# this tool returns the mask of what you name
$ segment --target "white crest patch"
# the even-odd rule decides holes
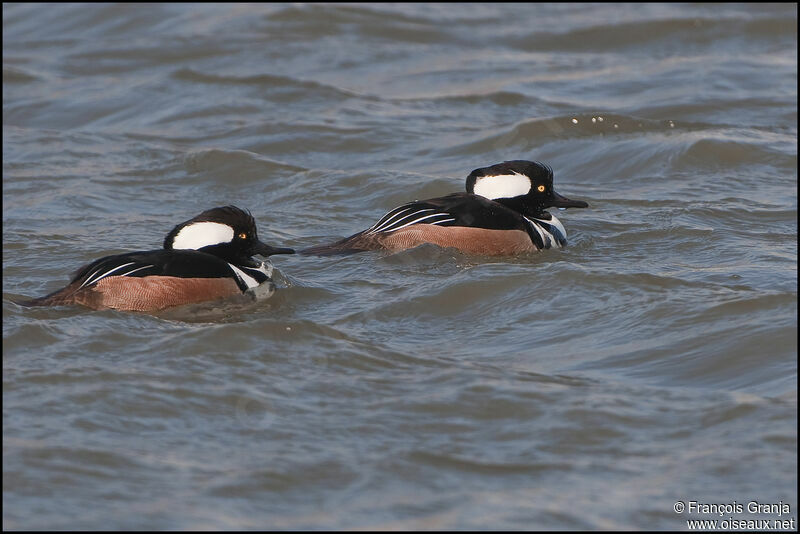
[[[220,223],[206,221],[193,223],[182,228],[175,237],[172,244],[172,249],[190,249],[197,250],[206,246],[232,242],[234,235],[234,231],[232,227],[228,225]]]
[[[482,196],[491,200],[502,198],[511,198],[528,194],[531,188],[531,184],[530,180],[526,175],[515,173],[513,174],[477,177],[474,187],[474,194]]]

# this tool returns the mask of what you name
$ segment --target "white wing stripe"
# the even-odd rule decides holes
[[[79,289],[83,287],[88,283],[90,279],[100,272],[100,269],[97,269],[94,271],[88,276],[87,277],[83,284],[79,287]]]
[[[437,213],[424,216],[407,223],[400,226],[390,228],[390,231],[395,231],[412,225],[433,217],[447,216],[447,214],[440,213]],[[435,222],[430,224],[436,224]],[[440,222],[445,222],[443,221],[437,221]],[[453,220],[455,219],[450,219]]]
[[[152,265],[145,265],[129,271],[128,272],[123,274],[122,276],[128,276],[140,270],[146,269],[151,267],[155,267]]]
[[[384,228],[407,216],[413,212],[410,208],[406,208],[402,210],[395,213],[389,217],[385,217],[375,225],[371,231],[375,232],[380,231]]]
[[[133,265],[135,262],[130,262],[125,264],[121,265],[96,277],[93,276],[99,271],[97,271],[80,286],[81,288],[87,285],[98,281],[103,278],[108,276],[112,273],[120,269],[129,265]]]
[[[371,234],[395,231],[426,220],[426,224],[441,224],[456,220],[451,214],[445,211],[437,211],[437,208],[422,208],[417,206],[415,202],[395,208],[384,216],[364,233]]]
[[[387,224],[392,220],[402,213],[412,209],[407,206],[402,206],[397,208],[396,208],[385,215],[368,230],[372,231]]]
[[[396,220],[392,223],[388,225],[384,225],[379,231],[392,231],[397,229],[398,225],[403,225],[404,222],[411,218],[421,214],[428,211],[433,211],[433,209],[423,209],[415,211],[403,216]],[[430,216],[434,216],[437,214],[432,214]]]
[[[418,209],[405,214],[398,218],[394,217],[391,219],[397,219],[390,223],[388,220],[382,224],[377,228],[372,231],[374,232],[387,231],[386,229],[394,226],[401,223],[401,221],[414,216],[418,214],[430,211],[434,211],[434,208],[428,208],[426,209]]]

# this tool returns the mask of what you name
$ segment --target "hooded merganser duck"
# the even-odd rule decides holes
[[[23,304],[30,306],[65,305],[78,304],[94,309],[112,309],[135,311],[155,311],[174,306],[196,303],[241,294],[271,279],[272,265],[254,260],[252,255],[292,254],[294,250],[287,248],[274,248],[258,240],[255,221],[249,212],[233,206],[212,208],[174,227],[165,238],[162,249],[127,253],[103,257],[79,269],[65,288]]]
[[[553,190],[553,170],[548,166],[538,162],[515,160],[473,170],[466,179],[466,193],[455,193],[447,196],[404,204],[390,211],[370,228],[334,243],[304,249],[299,253],[324,255],[382,249],[396,251],[411,248],[426,243],[455,248],[467,253],[489,255],[510,255],[566,246],[566,231],[558,219],[544,209],[551,207],[564,208],[587,208],[587,202],[565,198]]]

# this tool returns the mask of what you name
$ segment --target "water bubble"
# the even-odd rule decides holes
[[[258,430],[272,426],[276,419],[276,415],[272,412],[271,407],[266,399],[239,396],[235,408],[235,416],[239,423],[245,428]]]

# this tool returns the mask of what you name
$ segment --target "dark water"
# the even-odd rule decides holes
[[[686,518],[793,520],[797,524],[797,5],[5,5],[3,9],[3,527],[11,529],[375,528],[456,529],[687,529]],[[399,203],[460,191],[470,170],[508,159],[539,159],[554,167],[558,192],[590,203],[590,209],[559,212],[571,246],[518,259],[474,257],[429,246],[391,255],[370,253],[341,258],[276,257],[276,294],[260,303],[163,316],[62,308],[25,310],[14,301],[56,290],[83,263],[103,255],[158,247],[171,226],[215,205],[235,204],[252,210],[265,242],[299,249],[359,231]],[[788,503],[790,513],[735,511],[723,515],[688,509],[689,503]]]

